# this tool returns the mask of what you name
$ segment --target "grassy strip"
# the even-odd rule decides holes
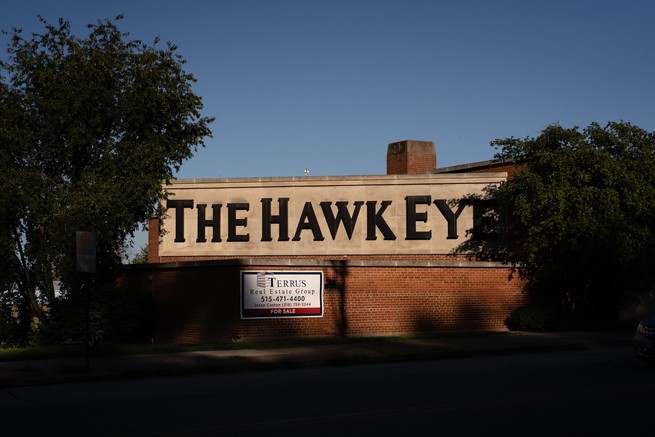
[[[401,339],[401,337],[341,338],[315,338],[261,339],[246,340],[235,342],[226,342],[206,344],[107,344],[93,345],[90,350],[92,356],[109,356],[176,353],[200,351],[217,350],[262,349],[303,347],[301,346],[339,344],[378,341],[391,341]],[[15,348],[0,349],[0,361],[15,361],[60,358],[83,356],[85,352],[84,346],[79,345],[74,346],[34,346]]]
[[[93,345],[90,350],[91,356],[109,356],[174,353],[217,350],[263,349],[286,348],[371,342],[387,342],[407,340],[416,340],[428,338],[448,338],[475,335],[501,335],[503,332],[453,332],[430,335],[377,336],[371,337],[313,337],[291,338],[254,339],[206,344],[105,344]],[[0,361],[15,361],[60,358],[84,356],[85,350],[81,344],[76,346],[34,346],[19,348],[0,349]]]

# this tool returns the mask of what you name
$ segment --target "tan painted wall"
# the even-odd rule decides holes
[[[473,206],[464,206],[457,220],[457,238],[449,238],[448,221],[433,201],[438,200],[454,201],[470,196],[483,196],[485,187],[497,184],[506,179],[506,173],[483,173],[479,174],[438,174],[383,176],[263,178],[198,180],[180,180],[167,187],[170,200],[193,200],[193,208],[180,208],[184,215],[184,242],[177,241],[183,235],[176,229],[177,217],[176,208],[169,208],[167,216],[161,221],[164,232],[159,248],[159,257],[237,256],[356,255],[384,255],[445,254],[451,253],[467,240],[467,232],[473,228]],[[288,198],[288,241],[279,241],[280,231],[279,224],[270,225],[272,241],[262,241],[262,200],[266,198],[271,199],[271,216],[279,215],[278,198]],[[333,215],[337,213],[336,202],[347,202],[348,213],[354,216],[355,202],[362,202],[350,239],[342,223],[333,238],[320,202],[330,202]],[[220,204],[220,242],[212,242],[212,227],[205,227],[206,242],[197,242],[198,230],[198,204],[207,204],[205,220],[212,220],[212,204]],[[382,216],[396,238],[386,240],[380,229],[375,227],[368,214],[369,210],[379,212],[384,201],[390,202]],[[304,214],[306,204],[310,204],[323,240],[318,242],[313,231],[302,227],[313,221]],[[426,196],[430,203],[421,203],[414,206],[408,205],[407,197]],[[232,215],[238,222],[229,219],[228,204],[241,204]],[[408,229],[408,209],[411,224],[421,238],[412,238]],[[244,241],[230,241],[229,229],[231,225],[234,234]],[[457,205],[450,203],[452,213],[458,209]]]

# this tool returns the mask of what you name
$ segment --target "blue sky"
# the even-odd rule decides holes
[[[60,16],[71,21],[76,34],[86,36],[85,24],[125,14],[119,28],[149,43],[156,36],[176,44],[187,62],[186,69],[198,78],[194,90],[203,97],[205,115],[217,117],[212,126],[214,136],[180,169],[180,178],[298,176],[308,167],[311,175],[385,174],[387,143],[408,139],[435,141],[439,167],[492,159],[495,150],[488,145],[495,138],[535,136],[550,123],[584,127],[591,122],[626,121],[654,131],[655,73],[655,1],[500,1],[341,0],[127,1],[22,1],[3,4],[0,28],[21,27],[25,32],[42,31],[37,13],[54,23]],[[0,35],[3,58],[8,36]]]

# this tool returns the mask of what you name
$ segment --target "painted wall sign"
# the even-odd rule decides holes
[[[160,256],[344,255],[367,254],[449,254],[474,234],[474,228],[488,210],[488,201],[482,201],[486,188],[506,180],[506,173],[473,174],[332,177],[268,178],[201,180],[182,180],[166,187],[169,196],[164,206],[167,214],[162,223],[165,232],[160,247]]]
[[[241,271],[241,319],[268,318],[313,317],[323,317],[323,273],[319,271],[275,271],[271,272],[259,271]]]

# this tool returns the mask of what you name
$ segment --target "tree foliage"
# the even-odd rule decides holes
[[[517,165],[514,179],[502,185],[498,193],[510,210],[520,243],[510,251],[509,259],[529,282],[530,288],[542,298],[562,304],[579,322],[606,322],[614,318],[630,294],[652,290],[655,283],[655,134],[626,122],[610,122],[604,127],[594,123],[583,130],[576,128],[567,129],[556,125],[549,126],[536,138],[519,139],[511,138],[491,142],[500,150],[496,158],[514,161]]]
[[[163,196],[162,181],[170,180],[183,162],[188,159],[211,133],[208,127],[212,120],[201,115],[202,99],[191,90],[195,78],[183,69],[184,61],[171,43],[161,48],[157,39],[150,45],[130,38],[117,27],[118,17],[115,21],[104,20],[88,27],[88,35],[83,38],[73,36],[70,23],[62,19],[55,26],[41,19],[45,31],[26,39],[17,28],[10,32],[6,58],[0,61],[0,164],[3,177],[0,183],[0,283],[2,292],[19,291],[19,306],[42,319],[46,318],[44,304],[51,308],[56,297],[52,283],[55,277],[61,280],[63,290],[67,293],[76,288],[75,257],[75,231],[94,230],[97,237],[97,268],[99,281],[110,281],[115,268],[121,263],[122,248],[138,227],[157,214]]]
[[[140,248],[139,252],[135,254],[133,258],[130,261],[131,264],[147,264],[148,262],[148,243]]]

